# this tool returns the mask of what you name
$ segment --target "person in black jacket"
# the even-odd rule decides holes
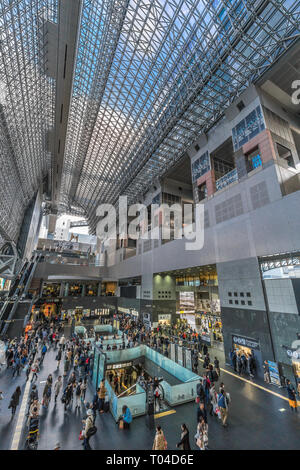
[[[12,396],[11,399],[9,406],[10,409],[11,407],[12,413],[12,417],[13,417],[16,411],[17,406],[18,406],[21,393],[21,390],[19,386],[18,386]]]
[[[181,428],[181,439],[179,443],[175,446],[178,448],[180,447],[181,450],[191,450],[189,439],[189,431],[186,425],[182,423]]]
[[[200,421],[200,420],[201,415],[204,419],[205,423],[207,423],[207,413],[205,407],[205,405],[202,401],[199,405],[199,407],[197,409],[197,423],[201,422]]]

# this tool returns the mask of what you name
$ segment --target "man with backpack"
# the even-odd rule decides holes
[[[45,343],[44,343],[42,348],[41,355],[40,364],[42,364],[46,353],[47,351],[47,347]]]
[[[220,393],[218,396],[218,406],[220,410],[221,416],[222,424],[225,428],[227,426],[228,410],[228,399],[224,389],[222,388]]]

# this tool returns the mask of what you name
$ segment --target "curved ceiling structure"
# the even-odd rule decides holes
[[[259,78],[299,37],[300,12],[298,0],[70,0],[79,11],[73,67],[70,73],[70,96],[65,117],[65,139],[58,138],[59,150],[54,146],[59,110],[58,96],[61,78],[51,61],[52,46],[63,42],[53,38],[57,24],[58,38],[62,31],[60,9],[56,0],[0,0],[1,54],[0,84],[1,88],[1,152],[8,152],[11,157],[11,165],[5,171],[13,176],[18,193],[17,204],[1,198],[0,225],[13,233],[9,225],[12,221],[17,225],[21,218],[22,210],[47,174],[52,174],[52,191],[57,188],[56,204],[59,211],[83,215],[87,218],[92,232],[96,225],[96,208],[100,202],[116,203],[119,195],[126,195],[133,201],[144,193],[150,185],[180,159],[199,134],[210,129],[223,115],[225,109],[249,84]],[[2,204],[10,204],[12,217],[7,217],[2,210]],[[57,172],[60,176],[57,182],[53,177]]]

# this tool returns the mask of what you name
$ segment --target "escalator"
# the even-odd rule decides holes
[[[5,302],[0,312],[0,334],[5,335],[11,338],[17,337],[21,335],[25,326],[24,321],[29,319],[32,305],[34,299],[26,299],[31,282],[37,265],[39,261],[39,255],[35,255],[34,260],[25,264],[23,268],[23,271],[19,277],[18,282],[13,284],[12,292],[14,292],[13,296],[9,300]]]

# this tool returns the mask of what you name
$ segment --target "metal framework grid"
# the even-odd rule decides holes
[[[222,116],[229,103],[254,80],[258,78],[289,46],[299,33],[299,2],[291,0],[252,1],[248,0],[213,1],[197,0],[103,0],[83,3],[83,8],[74,86],[65,152],[65,162],[62,189],[62,210],[72,205],[81,207],[87,216],[91,231],[95,232],[96,220],[95,211],[100,202],[109,202],[115,204],[119,195],[128,195],[130,201],[134,201],[161,175],[180,158],[199,134],[213,126]]]
[[[283,253],[275,255],[269,256],[260,257],[259,260],[260,267],[262,272],[266,272],[273,269],[290,266],[300,266],[300,252],[292,252],[290,253]]]
[[[56,21],[56,0],[22,1],[0,0],[0,168],[0,233],[3,238],[17,241],[25,210],[40,184],[50,168],[50,155],[46,148],[47,142],[47,132],[53,125],[54,95],[55,90],[53,82],[45,76],[47,66],[44,46],[46,37],[44,29],[45,19]]]
[[[61,192],[60,211],[84,215],[94,233],[96,225],[96,208],[100,202],[110,202],[115,204],[119,195],[128,195],[131,202],[137,200],[157,178],[161,176],[179,159],[198,136],[212,127],[222,116],[228,104],[252,82],[262,75],[299,36],[300,0],[82,0],[82,11],[69,119],[68,124]],[[48,133],[54,126],[55,81],[47,76],[47,21],[58,22],[58,0],[0,0],[0,237],[16,240],[25,209],[45,176],[51,170],[51,156],[48,150]]]

